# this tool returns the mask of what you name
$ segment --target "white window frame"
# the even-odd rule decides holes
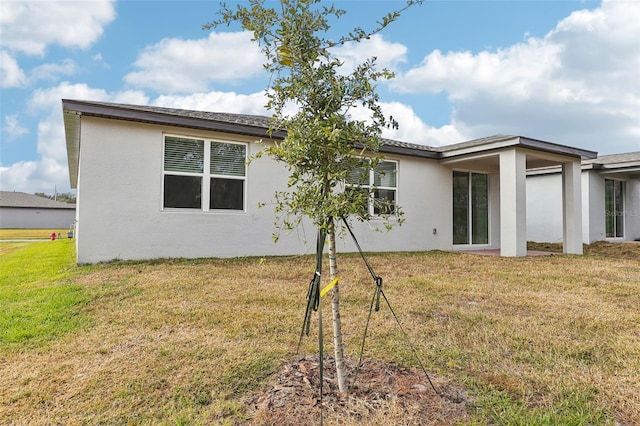
[[[346,183],[346,187],[358,187],[369,190],[369,196],[367,206],[368,212],[371,217],[375,218],[396,216],[399,203],[398,201],[399,173],[399,160],[383,159],[377,164],[388,163],[395,163],[395,187],[387,186],[375,186],[375,169],[369,168],[368,172],[369,174],[367,184],[358,185],[354,184]],[[389,214],[375,214],[375,190],[387,190],[394,191],[394,212]]]
[[[209,212],[233,214],[246,213],[247,199],[247,178],[248,172],[246,162],[249,150],[249,143],[241,142],[187,135],[163,133],[162,150],[161,208],[161,210],[167,212]],[[166,139],[171,137],[199,141],[203,141],[204,145],[203,154],[203,169],[202,173],[169,171],[165,170]],[[187,208],[165,207],[164,195],[165,175],[178,176],[191,176],[201,178],[201,204],[200,208]],[[218,143],[233,145],[241,145],[245,146],[245,154],[244,161],[245,163],[243,176],[237,176],[211,173],[211,144]],[[243,192],[242,209],[210,209],[210,200],[211,178],[235,179],[243,181]]]

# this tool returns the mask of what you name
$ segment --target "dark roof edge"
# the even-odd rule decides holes
[[[145,111],[135,108],[127,108],[127,105],[120,104],[98,103],[89,101],[62,99],[63,110],[72,111],[81,115],[104,118],[167,125],[203,130],[216,131],[275,139],[283,139],[286,135],[286,130],[274,131],[270,136],[265,126],[254,126],[244,123],[233,123],[202,117],[202,118],[178,115],[160,111]],[[426,145],[424,150],[410,144],[399,145],[391,144],[397,141],[383,140],[383,144],[379,150],[381,153],[407,155],[417,157],[437,159],[439,154]]]
[[[106,105],[76,100],[62,99],[63,109],[75,111],[88,116],[117,119],[155,124],[170,125],[205,130],[225,132],[260,137],[281,139],[286,136],[286,132],[282,131],[276,131],[269,135],[266,128],[262,127],[256,127],[246,124],[232,123],[213,120],[209,118],[200,118],[174,115],[163,112],[145,111],[134,109],[130,109],[123,105]]]
[[[79,100],[62,99],[63,110],[75,112],[81,115],[147,123],[230,133],[252,136],[263,138],[282,139],[287,135],[285,130],[274,131],[270,136],[267,126],[259,122],[239,122],[227,121],[221,118],[171,113],[171,109],[167,108],[96,102]],[[491,137],[439,147],[431,147],[390,140],[384,140],[379,152],[386,153],[436,159],[443,159],[473,153],[509,147],[522,147],[550,153],[577,157],[584,159],[593,159],[597,157],[597,152],[544,141],[520,136],[502,135],[496,135]],[[193,113],[197,111],[180,110],[186,112]],[[255,116],[261,119],[268,118]]]
[[[383,144],[378,151],[382,153],[389,154],[394,154],[410,156],[415,157],[435,159],[441,158],[438,152],[407,147],[398,146]]]
[[[487,152],[494,151],[511,147],[517,147],[531,149],[538,151],[546,152],[558,155],[564,155],[586,159],[592,159],[597,157],[597,152],[530,138],[514,135],[496,135],[488,137],[446,146],[440,148],[441,158],[444,159],[482,152]]]
[[[563,154],[580,157],[583,159],[593,159],[597,158],[597,152],[595,151],[588,150],[550,142],[519,136],[520,145],[524,147],[544,151]]]

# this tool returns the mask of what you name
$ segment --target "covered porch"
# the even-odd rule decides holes
[[[561,166],[562,175],[563,251],[568,254],[582,254],[581,159],[594,158],[597,153],[519,136],[504,136],[500,135],[459,144],[444,149],[439,163],[451,168],[453,176],[453,249],[463,251],[493,251],[507,257],[527,256],[526,185],[527,170],[543,167]]]

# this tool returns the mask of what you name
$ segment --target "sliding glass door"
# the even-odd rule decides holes
[[[622,238],[624,235],[624,181],[605,179],[605,206],[606,238]]]
[[[457,245],[466,244],[489,244],[488,215],[489,211],[488,204],[488,176],[485,174],[469,172],[453,171],[453,243]]]

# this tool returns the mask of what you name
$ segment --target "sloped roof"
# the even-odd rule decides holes
[[[633,178],[640,178],[640,151],[636,151],[634,152],[608,155],[604,155],[594,159],[588,160],[583,162],[583,169],[592,169],[604,174],[624,174]]]
[[[38,208],[45,209],[75,209],[76,205],[75,204],[65,203],[53,200],[35,195],[22,192],[0,191],[0,207]]]
[[[154,124],[169,125],[194,129],[209,130],[267,138],[283,139],[287,132],[280,130],[269,134],[270,118],[264,116],[187,110],[161,107],[63,99],[62,102],[71,185],[75,188],[80,145],[80,119],[82,115],[105,118]],[[396,154],[435,159],[451,158],[472,153],[517,146],[550,153],[587,159],[597,157],[595,152],[525,137],[512,135],[497,135],[440,147],[434,147],[383,138],[383,146],[379,149],[383,153]]]
[[[617,165],[631,163],[635,163],[640,165],[640,151],[616,154],[598,156],[597,158],[584,161],[585,164],[612,165]]]

